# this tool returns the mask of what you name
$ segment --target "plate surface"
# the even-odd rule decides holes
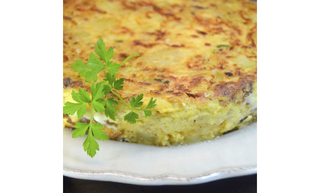
[[[64,128],[64,175],[71,177],[82,179],[108,181],[144,185],[167,185],[190,184],[198,184],[225,178],[247,175],[257,173],[257,124],[255,123],[240,130],[225,135],[219,138],[209,142],[203,142],[184,146],[168,147],[160,147],[141,145],[115,141],[99,141],[100,149],[93,159],[84,152],[82,144],[86,137],[74,139],[71,136],[72,131]]]

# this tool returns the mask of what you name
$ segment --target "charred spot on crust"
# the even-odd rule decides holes
[[[240,128],[236,127],[233,129],[223,133],[223,135],[225,135],[238,130]]]
[[[157,31],[156,37],[156,41],[161,40],[166,34],[166,33],[161,31]]]
[[[64,78],[63,80],[63,84],[66,88],[67,87],[70,85],[71,81],[71,79],[69,78]]]
[[[143,43],[139,40],[134,40],[133,42],[135,46],[139,45],[145,47],[146,48],[150,48],[154,46],[155,44],[156,46],[156,43],[152,43],[146,44],[148,43]]]
[[[176,88],[178,90],[184,90],[185,88],[185,86],[183,85],[177,85]]]
[[[154,11],[160,11],[161,9],[159,7],[155,6],[153,6]]]
[[[138,84],[146,86],[150,86],[151,84],[152,83],[142,82],[138,82]]]
[[[185,93],[190,97],[195,98],[200,97],[200,94],[199,94]]]
[[[185,45],[183,44],[179,44],[181,45],[174,44],[176,45],[169,45],[172,47],[185,47]]]
[[[160,95],[162,94],[158,91],[150,90],[150,93],[158,95]]]
[[[67,16],[64,16],[63,14],[63,19],[68,20],[72,20],[72,18]]]
[[[91,11],[94,11],[101,14],[106,14],[107,12],[99,9],[95,7],[93,7],[92,6]]]
[[[247,118],[247,116],[245,117],[244,118],[240,120],[240,124],[241,123]]]
[[[175,92],[177,93],[172,93],[177,96],[182,96],[184,94],[181,92]]]
[[[208,62],[208,59],[207,59],[200,55],[197,55],[191,58],[186,62],[186,66],[190,69],[195,70],[202,70],[206,68],[207,67],[205,67]]]
[[[80,81],[72,81],[71,78],[68,77],[63,79],[63,83],[64,87],[69,87],[82,86],[82,82]]]
[[[190,87],[194,87],[200,84],[202,80],[202,77],[201,76],[193,78],[190,82]]]
[[[199,9],[206,9],[206,8],[199,6],[192,6],[192,8]]]
[[[124,78],[124,80],[130,82],[135,82],[133,80],[128,78]]]
[[[65,55],[63,55],[63,62],[67,62],[69,60],[67,56]]]
[[[171,82],[168,80],[164,81],[161,79],[154,79],[155,81],[165,84],[169,84]]]
[[[70,21],[72,24],[77,25],[77,24],[72,18],[67,16],[63,16],[63,19],[66,20]]]
[[[238,98],[238,100],[240,100],[244,101],[247,96],[252,92],[253,88],[253,81],[255,77],[249,75],[249,76],[241,78],[238,81],[234,82],[233,81],[229,82],[221,82],[221,83],[216,85],[213,90],[214,90],[215,96],[228,97],[231,101],[235,101],[238,93],[242,92],[243,94],[241,99]]]
[[[203,31],[197,30],[196,31],[197,33],[203,35],[207,35],[207,33]]]
[[[233,76],[234,75],[230,72],[225,72],[225,75],[229,76]]]
[[[166,10],[158,7],[154,5],[153,6],[153,10],[159,14],[164,16],[167,17],[172,17],[173,19],[178,21],[182,19],[178,17],[173,13],[169,11],[171,10]]]
[[[71,126],[70,127],[71,129],[74,129],[75,128],[75,124],[77,124],[71,120],[70,118],[68,117],[68,119],[67,119],[67,123],[71,124]],[[68,116],[68,115],[67,115]]]
[[[218,69],[221,69],[222,70],[226,68],[228,63],[226,60],[222,60],[220,61],[219,61],[217,65]]]
[[[142,42],[139,40],[134,40],[134,44],[137,45],[142,45]]]
[[[119,61],[120,59],[121,61],[128,57],[129,55],[125,53],[120,53],[119,57]]]
[[[166,34],[167,33],[160,30],[155,30],[157,31],[150,33],[146,33],[150,35],[155,35],[156,37],[155,41],[156,40],[157,41],[163,39],[163,38]]]

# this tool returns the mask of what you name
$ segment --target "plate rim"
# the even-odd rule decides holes
[[[249,166],[233,167],[221,168],[194,176],[187,177],[170,174],[165,174],[154,176],[143,176],[136,174],[132,174],[128,173],[109,170],[107,171],[99,172],[76,170],[65,167],[63,167],[63,175],[69,177],[86,180],[106,181],[113,182],[129,184],[138,185],[148,185],[152,186],[157,185],[188,185],[205,183],[227,178],[243,176],[248,175],[257,174],[257,165],[251,165]]]

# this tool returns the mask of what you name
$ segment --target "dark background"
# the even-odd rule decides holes
[[[64,193],[100,193],[104,192],[113,193],[145,193],[149,192],[156,193],[162,193],[173,192],[177,193],[182,192],[191,192],[195,193],[200,192],[206,192],[229,193],[257,193],[257,175],[250,175],[246,176],[224,179],[220,180],[197,185],[169,186],[142,186],[126,184],[110,182],[83,180],[66,177],[63,177],[63,187]]]

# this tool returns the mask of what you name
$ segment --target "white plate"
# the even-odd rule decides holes
[[[93,159],[84,152],[82,144],[85,138],[72,139],[71,135],[71,130],[64,129],[64,175],[75,178],[91,180],[96,180],[118,182],[143,185],[161,185],[196,184],[232,177],[253,174],[257,172],[257,124],[255,123],[245,128],[228,134],[209,142],[203,142],[185,146],[167,147],[160,147],[141,145],[115,141],[99,141],[100,149]]]

